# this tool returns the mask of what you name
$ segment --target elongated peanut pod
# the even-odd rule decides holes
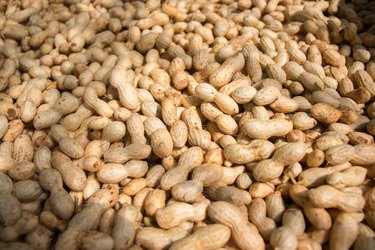
[[[125,163],[130,160],[141,160],[146,158],[149,157],[151,153],[151,149],[152,149],[150,145],[142,144],[131,144],[123,148],[111,148],[107,150],[104,154],[104,158],[106,162],[119,163]]]
[[[181,239],[188,235],[188,232],[183,229],[179,227],[172,228],[168,230],[161,229],[152,227],[146,227],[139,229],[136,235],[136,243],[148,249],[161,249],[166,248],[172,244],[172,243]]]
[[[119,66],[115,66],[112,71],[111,75],[110,80],[111,85],[117,89],[119,93],[119,98],[121,103],[124,107],[129,109],[132,110],[137,109],[140,105],[140,101],[139,101],[136,89],[133,84],[135,76],[135,73],[131,70],[127,70],[126,68]]]
[[[158,224],[162,228],[169,229],[180,225],[186,221],[192,221],[196,222],[200,221],[205,218],[206,214],[207,207],[209,202],[208,200],[204,200],[199,202],[193,204],[193,205],[182,202],[176,202],[158,210],[155,215],[155,218]]]
[[[225,85],[225,84],[229,83],[235,73],[239,71],[243,68],[245,64],[245,60],[243,55],[241,54],[243,53],[237,53],[239,54],[233,56],[229,58],[217,69],[213,72],[209,78],[209,82],[212,86],[216,87],[220,87]]]
[[[133,206],[129,205],[125,205],[118,211],[115,217],[114,227],[113,230],[112,235],[114,242],[114,249],[119,250],[126,249],[132,245],[134,241],[136,232],[136,222],[138,214],[138,210]]]
[[[151,146],[153,150],[154,154],[160,158],[165,158],[171,155],[172,154],[173,146],[173,141],[171,136],[167,129],[166,129],[161,128],[156,130],[151,134],[150,139]]]
[[[248,222],[247,218],[243,218],[243,217],[238,207],[227,202],[222,201],[218,201],[213,203],[209,206],[207,211],[210,218],[214,221],[229,226],[231,229],[233,239],[240,248],[252,250],[258,249],[260,250],[265,249],[265,245],[264,241],[260,235],[259,235],[258,231],[254,225]],[[243,235],[247,235],[247,237],[243,237]]]
[[[86,87],[85,89],[83,98],[86,105],[90,108],[94,110],[99,114],[105,117],[111,117],[114,111],[112,110],[106,102],[100,99],[99,98],[95,89],[91,87]]]
[[[336,189],[328,185],[323,185],[317,188],[309,190],[309,197],[312,204],[317,207],[324,208],[333,208],[333,207],[337,208],[341,211],[346,212],[356,212],[362,210],[365,204],[365,199],[361,194],[350,192],[343,192]]]
[[[63,179],[65,184],[70,188],[75,191],[82,191],[86,185],[87,178],[86,175],[82,169],[75,165],[73,163],[68,156],[60,152],[57,151],[52,154],[52,167],[59,171]]]
[[[332,174],[327,177],[327,183],[334,187],[338,188],[342,188],[346,186],[356,186],[361,184],[365,180],[367,172],[367,169],[362,167],[356,166],[354,166],[342,172],[336,172]]]
[[[13,224],[19,219],[21,218],[22,214],[22,209],[21,204],[12,194],[5,191],[1,191],[3,192],[0,192],[0,205],[1,203],[0,210],[0,219],[1,223],[5,226],[9,226]]]
[[[192,249],[196,250],[205,249],[216,249],[221,247],[226,244],[230,237],[231,233],[229,227],[221,224],[213,224],[215,225],[210,225],[200,228],[191,235],[174,243],[170,248],[172,250],[183,249],[181,250],[187,249],[185,250]]]
[[[85,232],[81,234],[78,240],[79,242],[79,248],[82,249],[103,250],[109,250],[113,249],[114,245],[114,241],[111,236],[105,233],[96,231],[88,231],[90,232]]]
[[[97,175],[98,180],[104,183],[117,183],[124,179],[128,177],[136,178],[140,178],[144,176],[146,173],[148,169],[147,162],[138,160],[129,160],[125,165],[114,163],[108,163],[103,165],[98,172]]]
[[[290,132],[293,128],[293,123],[287,120],[283,119],[276,118],[274,119],[268,120],[250,119],[244,123],[242,128],[243,128],[244,133],[248,136],[255,139],[267,139],[273,136],[275,136],[279,137],[284,136]]]
[[[191,147],[185,152],[181,155],[178,164],[178,166],[170,170],[166,173],[163,176],[160,183],[161,187],[165,190],[169,190],[175,185],[186,180],[190,171],[198,166],[202,163],[203,159],[203,152],[201,148],[197,147]]]
[[[50,168],[42,170],[39,176],[39,180],[40,184],[45,190],[49,191],[51,195],[50,198],[50,203],[52,212],[62,219],[67,220],[71,218],[74,212],[74,202],[65,189],[63,189],[63,182],[62,178],[60,174],[57,170]]]
[[[357,237],[359,233],[359,229],[358,224],[355,220],[350,214],[342,213],[337,216],[330,233],[330,241],[329,245],[332,250],[350,249]]]

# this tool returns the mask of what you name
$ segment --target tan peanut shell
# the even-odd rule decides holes
[[[183,229],[179,227],[172,228],[167,230],[160,229],[152,227],[146,227],[139,230],[136,235],[136,240],[135,238],[136,243],[144,247],[151,249],[159,249],[170,246],[173,242],[177,241],[180,239],[185,237],[188,233]]]
[[[211,204],[208,208],[208,214],[211,219],[215,221],[231,227],[232,236],[237,245],[242,248],[251,249],[265,249],[265,244],[262,238],[259,234],[255,226],[247,221],[247,218],[243,218],[240,211],[236,206],[227,202],[219,201]],[[245,238],[241,237],[244,232],[248,237]]]
[[[274,145],[268,141],[264,140],[252,140],[249,145],[231,144],[224,148],[224,153],[225,157],[235,163],[239,164],[243,164],[252,162],[268,158],[274,150]]]
[[[228,227],[221,224],[213,224],[215,225],[210,225],[201,228],[196,231],[191,235],[174,243],[169,249],[216,249],[226,244],[230,237],[231,233]]]
[[[264,121],[259,119],[250,119],[243,124],[243,130],[246,135],[252,138],[257,139],[267,139],[273,136],[284,136],[290,132],[293,128],[293,124],[285,119],[276,118],[274,119]]]

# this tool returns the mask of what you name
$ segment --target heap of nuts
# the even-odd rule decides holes
[[[174,250],[261,250],[265,249],[290,250],[367,250],[375,247],[375,2],[368,0],[310,0],[137,0],[2,0],[0,7],[0,249],[77,250],[169,249]]]

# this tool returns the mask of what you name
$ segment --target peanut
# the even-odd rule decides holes
[[[79,243],[79,248],[84,249],[113,249],[114,243],[112,238],[108,235],[104,233],[100,232],[96,232],[88,231],[90,232],[85,232],[80,236]]]
[[[207,191],[208,195],[211,199],[216,200],[226,201],[241,207],[241,206],[250,204],[251,200],[251,196],[250,195],[247,191],[241,190],[237,188],[228,186],[221,186],[217,187],[215,186],[211,186],[213,187],[209,187]]]
[[[373,239],[371,238],[374,234],[370,227],[366,226],[365,224],[359,223],[358,228],[359,226],[359,234],[354,244],[354,249],[361,249],[359,248],[367,249],[371,249],[374,245],[375,243]]]
[[[129,109],[131,110],[136,109],[139,107],[140,103],[137,96],[136,91],[136,90],[132,84],[132,81],[133,83],[135,77],[133,72],[132,71],[128,71],[124,68],[120,66],[116,66],[112,70],[110,81],[112,86],[116,88],[119,92],[119,98],[121,103],[124,107]]]
[[[226,158],[234,163],[241,164],[250,163],[256,161],[262,160],[268,158],[272,153],[274,149],[274,145],[268,141],[264,140],[252,140],[249,145],[231,144],[224,148],[224,154]]]
[[[257,139],[263,139],[265,140],[273,136],[275,136],[279,137],[284,136],[290,132],[293,128],[293,124],[290,122],[284,119],[274,119],[263,121],[264,120],[254,119],[250,119],[244,123],[243,126],[243,130],[246,135],[252,138]]]
[[[354,212],[360,210],[364,207],[365,200],[361,194],[345,192],[340,191],[328,185],[323,185],[319,187],[311,190],[310,189],[309,194],[310,200],[312,204],[318,207],[327,208],[333,207],[337,208],[341,211],[348,212]]]
[[[298,177],[299,182],[297,183],[310,188],[311,187],[316,187],[321,185],[325,183],[326,179],[330,174],[347,169],[351,167],[351,163],[345,163],[339,165],[333,166],[329,166],[325,168],[314,168],[308,169],[302,172]]]
[[[112,235],[114,242],[114,249],[126,249],[133,244],[135,236],[135,225],[137,218],[138,213],[137,209],[133,206],[123,206],[117,213],[115,217],[114,227],[113,230]]]
[[[138,178],[143,177],[146,173],[148,169],[148,166],[146,162],[138,160],[129,160],[124,166],[123,164],[111,163],[104,164],[97,174],[97,176],[98,180],[104,183],[116,183],[128,177]]]
[[[231,228],[232,236],[235,242],[240,248],[245,249],[265,249],[265,244],[254,225],[246,221],[241,214],[240,210],[236,206],[224,201],[220,201],[210,204],[207,211],[210,218],[216,222],[226,225]],[[240,236],[246,232],[247,237],[245,238]]]
[[[264,200],[259,198],[255,198],[250,204],[248,210],[248,214],[250,222],[252,222],[258,229],[263,238],[267,241],[269,240],[272,232],[277,226],[275,222],[275,221],[270,218],[266,217],[266,204]]]
[[[213,72],[209,78],[209,81],[212,86],[216,87],[220,87],[230,82],[231,78],[232,78],[233,74],[242,69],[245,63],[244,57],[241,52],[237,54],[232,57],[228,58],[220,67]]]
[[[293,209],[289,209],[284,212],[283,218],[283,226],[273,231],[271,237],[270,242],[273,247],[283,249],[292,249],[297,248],[298,243],[296,238],[304,232],[305,228],[305,223],[303,219],[303,213],[299,210]]]
[[[172,188],[175,185],[186,180],[190,171],[197,167],[201,164],[203,160],[203,156],[202,149],[198,147],[192,147],[182,154],[176,167],[170,170],[165,173],[160,181],[160,184],[163,189],[168,190]]]
[[[63,187],[63,181],[61,176],[58,171],[51,168],[47,168],[42,171],[39,176],[39,182],[43,188],[51,193],[49,204],[50,204],[52,212],[58,216],[62,219],[67,220],[73,215],[74,209],[74,204],[72,199],[69,195],[67,191]]]
[[[1,200],[2,200],[1,204],[2,204],[1,208],[0,219],[1,223],[5,226],[9,226],[13,224],[19,219],[21,218],[22,214],[22,209],[21,204],[11,193],[6,191],[2,191],[1,194]]]
[[[180,240],[172,244],[171,249],[216,249],[221,247],[226,244],[229,239],[231,234],[229,227],[225,226],[221,224],[213,224],[215,225],[210,225],[200,228],[191,235]]]
[[[79,104],[78,99],[72,95],[67,92],[63,92],[60,98],[51,108],[44,111],[36,115],[33,121],[34,127],[38,129],[43,129],[48,128],[55,124],[59,122],[63,115],[69,114],[73,112],[78,108]]]
[[[288,143],[276,149],[273,155],[272,159],[263,160],[257,164],[253,167],[252,171],[254,178],[258,181],[262,181],[266,182],[276,178],[280,176],[283,172],[284,166],[292,164],[299,161],[304,157],[306,150],[304,144],[300,142],[294,143]]]
[[[91,87],[86,87],[85,89],[83,99],[84,97],[84,102],[89,108],[94,110],[100,115],[105,116],[103,117],[108,117],[112,116],[114,111],[109,107],[107,103],[100,99],[97,94],[95,89]]]
[[[83,170],[73,164],[69,157],[64,154],[60,152],[54,152],[52,155],[52,164],[53,168],[60,172],[65,184],[70,188],[75,191],[79,191],[83,190],[86,185],[86,176]]]
[[[358,235],[359,231],[358,223],[357,223],[351,215],[344,213],[340,213],[337,217],[332,227],[332,229],[330,235],[330,249],[349,249],[351,245],[353,245],[354,242]],[[344,238],[341,237],[344,236]]]
[[[184,221],[196,221],[194,222],[200,221],[205,217],[206,211],[208,205],[208,200],[203,200],[195,203],[191,205],[186,203],[180,202],[176,202],[158,210],[155,215],[156,220],[158,224],[161,228],[168,229],[181,225]]]
[[[172,188],[172,196],[177,200],[186,202],[191,203],[196,201],[201,197],[202,193],[204,187],[208,187],[212,185],[221,180],[223,173],[220,165],[216,164],[204,164],[194,169],[192,176],[192,180],[183,182],[176,185]],[[220,193],[219,191],[216,192]]]
[[[106,162],[119,163],[125,163],[130,160],[141,160],[146,158],[150,155],[151,151],[151,147],[149,145],[141,144],[130,144],[130,145],[124,148],[111,148],[107,150],[104,154],[104,158]]]
[[[311,223],[316,229],[324,231],[329,229],[332,225],[332,221],[330,216],[329,214],[325,209],[312,206],[308,196],[308,189],[302,186],[298,185],[294,185],[290,188],[289,193],[293,201],[299,205],[303,207],[305,215]]]
[[[362,167],[354,166],[342,172],[338,172],[330,174],[327,178],[327,183],[332,186],[338,188],[342,188],[346,186],[356,186],[361,184],[365,180],[367,172],[367,169]]]
[[[152,227],[146,227],[139,230],[136,235],[136,240],[135,238],[136,243],[148,249],[160,249],[168,247],[174,242],[179,240],[183,238],[188,235],[186,231],[178,227],[173,228],[166,230],[156,228]]]
[[[53,125],[50,129],[50,136],[55,140],[58,142],[60,150],[68,156],[72,158],[77,159],[82,157],[84,153],[84,150],[81,145],[78,144],[74,139],[70,137],[68,132],[65,128],[60,125]]]

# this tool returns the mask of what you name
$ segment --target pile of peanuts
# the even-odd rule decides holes
[[[265,249],[286,250],[368,250],[375,248],[375,2],[368,0],[238,0],[136,0],[0,0],[0,249],[71,250],[149,249],[194,250],[261,250]]]

